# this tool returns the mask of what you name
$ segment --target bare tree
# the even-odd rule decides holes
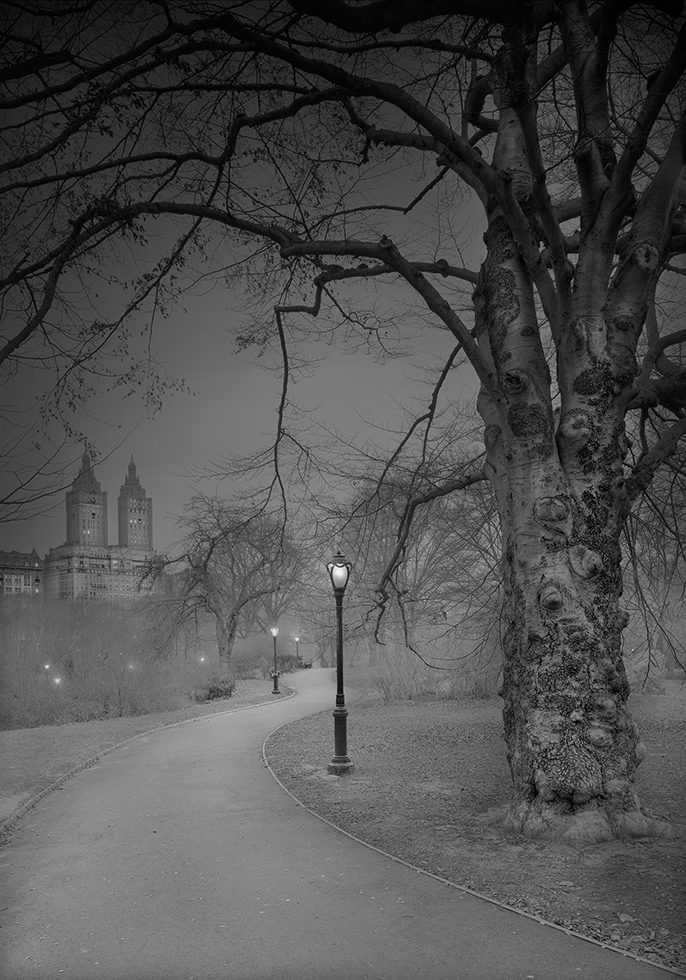
[[[263,309],[240,342],[274,349],[282,359],[284,382],[271,463],[274,489],[288,503],[284,453],[296,446],[299,462],[308,455],[288,427],[288,381],[312,336],[339,328],[342,342],[390,347],[396,337],[436,327],[454,343],[425,412],[408,433],[424,444],[436,423],[438,403],[455,401],[453,365],[466,360],[477,378],[486,460],[436,486],[415,482],[407,505],[406,526],[423,501],[488,480],[496,494],[501,532],[504,593],[504,724],[514,788],[509,825],[525,833],[596,839],[661,831],[635,796],[634,775],[644,751],[626,706],[628,687],[621,654],[621,535],[628,517],[686,433],[685,330],[665,317],[683,295],[686,30],[680,2],[427,0],[394,4],[277,0],[268,4],[138,2],[125,18],[107,3],[41,4],[28,11],[5,7],[1,71],[4,155],[0,186],[7,223],[3,241],[3,370],[20,371],[26,361],[57,371],[50,399],[57,412],[86,395],[92,369],[116,384],[136,384],[142,370],[126,360],[132,326],[143,313],[152,325],[183,282],[242,269],[246,290]],[[398,572],[402,549],[392,556],[378,585],[382,596]],[[642,450],[631,453],[626,426],[637,415]],[[151,398],[156,398],[156,367],[151,360],[142,368]],[[114,315],[98,309],[97,280],[109,307],[128,288]],[[364,290],[377,296],[374,314],[359,298]],[[197,255],[224,257],[210,268],[196,262]]]
[[[428,503],[413,494],[411,483],[417,483],[417,468],[408,467],[397,473],[368,474],[356,480],[359,489],[354,501],[342,504],[342,539],[345,552],[356,556],[352,593],[357,601],[361,631],[370,639],[370,658],[374,658],[374,648],[393,629],[399,641],[423,660],[427,666],[449,671],[472,655],[477,656],[498,637],[500,596],[500,536],[494,496],[489,484],[483,481],[474,483],[466,494],[445,496],[427,492]],[[369,600],[382,577],[390,582],[372,606]],[[469,469],[470,463],[453,461],[453,472]],[[453,647],[452,655],[434,650],[440,637],[442,647]],[[416,507],[416,513],[410,516],[408,502]],[[475,638],[470,650],[468,633]],[[443,482],[433,479],[434,487]]]
[[[177,556],[156,564],[155,573],[176,569],[172,594],[160,607],[166,621],[174,630],[208,612],[214,620],[220,667],[224,678],[235,681],[235,668],[231,655],[236,637],[261,624],[265,617],[274,623],[279,606],[283,605],[297,580],[300,560],[298,550],[284,537],[283,528],[263,514],[246,516],[226,502],[200,495],[191,501],[181,524],[185,535],[185,549]]]

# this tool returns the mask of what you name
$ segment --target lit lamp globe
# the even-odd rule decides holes
[[[332,585],[335,594],[343,594],[347,585],[352,565],[339,551],[334,557],[332,561],[327,564],[328,571]]]

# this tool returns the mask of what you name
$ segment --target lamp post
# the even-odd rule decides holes
[[[273,627],[270,629],[273,639],[273,670],[272,668],[273,686],[272,695],[280,694],[278,682],[277,653],[277,645],[278,627]]]
[[[295,636],[294,638],[296,646],[296,661],[299,661],[299,644],[300,638],[299,636]]]
[[[347,710],[345,706],[343,675],[343,623],[342,612],[343,598],[348,581],[352,565],[339,551],[327,566],[335,597],[337,621],[336,665],[337,673],[336,707],[333,713],[334,721],[334,736],[335,754],[327,769],[330,774],[339,775],[350,773],[353,769],[353,764],[347,754]]]

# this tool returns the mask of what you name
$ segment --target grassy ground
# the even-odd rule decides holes
[[[68,772],[84,767],[86,763],[124,741],[159,727],[180,723],[217,713],[273,701],[271,680],[240,680],[232,698],[162,713],[5,731],[0,732],[0,771],[2,775],[0,786],[0,841],[10,833],[17,813],[22,811],[27,803]],[[282,697],[291,691],[281,682]]]
[[[686,755],[686,692],[677,687],[668,694],[631,697],[631,706],[649,753],[639,772],[638,791],[655,813],[670,818],[677,835],[671,839],[646,839],[597,845],[529,841],[502,828],[510,790],[498,701],[409,701],[379,705],[349,696],[348,748],[356,770],[343,778],[327,775],[332,736],[330,712],[301,720],[277,732],[267,743],[267,759],[283,784],[309,808],[355,836],[399,858],[509,906],[532,913],[571,930],[671,968],[686,971]]]

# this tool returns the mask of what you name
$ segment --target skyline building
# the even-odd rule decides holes
[[[107,493],[101,491],[101,484],[96,480],[88,450],[82,454],[81,468],[66,496],[66,544],[99,547],[108,547]]]
[[[121,547],[143,550],[150,553],[153,549],[152,526],[152,498],[148,497],[137,474],[133,454],[129,463],[127,476],[120,490],[118,501],[118,542]]]
[[[90,454],[86,449],[82,457],[80,469],[65,497],[66,517],[66,539],[63,544],[51,549],[43,561],[44,596],[49,599],[73,599],[104,600],[134,598],[152,591],[152,583],[146,587],[141,578],[157,555],[153,549],[152,498],[147,497],[136,471],[136,466],[132,455],[118,499],[118,545],[108,544],[108,497],[96,477]]]

